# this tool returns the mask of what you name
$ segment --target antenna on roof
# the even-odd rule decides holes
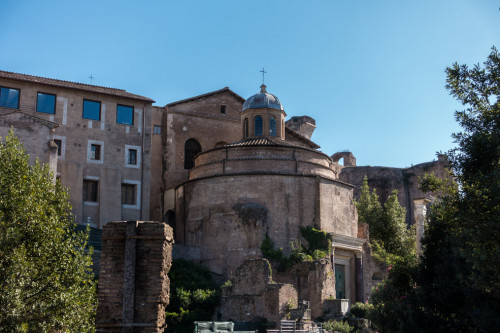
[[[94,78],[92,75],[92,73],[90,77],[89,75],[90,81],[91,79],[91,83],[92,85],[92,81]]]
[[[264,70],[264,67],[260,72],[262,73],[263,81],[262,83],[264,84],[264,77],[267,72]]]

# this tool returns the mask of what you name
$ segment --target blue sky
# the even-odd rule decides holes
[[[453,117],[454,110],[463,108],[445,89],[445,68],[457,62],[471,65],[484,62],[493,45],[500,47],[500,3],[496,1],[397,1],[315,1],[242,1],[203,0],[195,1],[56,1],[0,0],[0,69],[15,72],[86,83],[90,83],[89,75],[94,77],[93,84],[119,88],[154,99],[161,105],[228,86],[245,99],[258,92],[262,79],[260,70],[265,67],[267,91],[278,96],[289,116],[309,115],[316,119],[317,125],[313,138],[328,155],[347,148],[356,156],[358,164],[403,167],[435,159],[436,151],[445,151],[454,146],[450,134],[459,129]]]

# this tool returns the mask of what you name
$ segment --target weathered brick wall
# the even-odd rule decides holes
[[[221,308],[222,320],[229,320],[241,322],[261,322],[264,320],[271,323],[278,323],[281,319],[285,319],[290,304],[296,307],[298,303],[297,290],[290,284],[278,283],[272,282],[271,267],[269,263],[266,259],[252,259],[244,262],[237,270],[234,276],[231,280],[232,286],[223,289],[221,304]]]
[[[448,176],[447,169],[449,166],[448,162],[443,156],[436,161],[418,164],[408,168],[373,167],[369,166],[345,167],[340,173],[340,180],[355,186],[354,197],[359,198],[362,183],[365,176],[367,176],[369,185],[371,189],[375,189],[381,202],[385,202],[387,198],[393,190],[398,190],[398,195],[399,203],[407,210],[406,222],[413,225],[415,222],[413,214],[414,206],[413,199],[425,198],[428,194],[423,192],[418,188],[419,182],[419,177],[421,177],[426,173],[433,173],[437,176],[443,178]]]
[[[98,308],[96,322],[97,332],[163,332],[165,324],[165,309],[169,301],[169,280],[167,275],[171,265],[171,252],[173,241],[172,229],[166,223],[129,221],[127,222],[112,222],[103,227],[101,265],[98,293]]]

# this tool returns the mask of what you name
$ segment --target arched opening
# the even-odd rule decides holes
[[[263,134],[263,120],[261,116],[256,116],[254,119],[254,135],[257,136],[262,136]]]
[[[185,143],[184,167],[184,168],[188,170],[194,167],[194,157],[202,150],[201,146],[197,140],[193,139],[188,139]]]
[[[176,226],[175,212],[171,210],[168,210],[165,215],[164,218],[164,222],[165,222],[172,228],[173,232],[174,240],[176,236]]]
[[[243,137],[244,139],[248,138],[249,134],[249,127],[248,118],[246,118],[244,119],[243,130]]]
[[[219,141],[221,142],[216,143],[214,147],[215,148],[223,147],[223,146],[227,145],[227,143],[223,141]]]
[[[277,126],[276,117],[272,116],[270,118],[270,136],[277,136]]]

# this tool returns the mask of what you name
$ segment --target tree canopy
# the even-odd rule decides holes
[[[373,257],[379,261],[388,264],[392,264],[399,258],[415,254],[415,234],[413,228],[408,228],[405,219],[406,211],[399,203],[396,190],[393,191],[383,206],[380,202],[375,190],[370,191],[366,175],[361,186],[361,193],[359,201],[356,201],[359,222],[368,224],[369,228],[370,242]]]
[[[35,161],[34,165],[29,165],[29,158],[19,141],[11,131],[4,141],[0,141],[0,328],[0,332],[45,332],[49,331],[68,332],[93,332],[93,320],[96,306],[95,283],[91,269],[91,253],[85,250],[87,234],[75,232],[68,193],[59,183],[54,184],[47,166]]]
[[[423,255],[419,262],[402,262],[391,271],[383,286],[372,297],[376,308],[374,319],[383,332],[443,332],[500,332],[500,238],[500,56],[496,48],[492,49],[483,66],[476,65],[472,68],[456,63],[446,69],[447,79],[446,86],[450,94],[467,106],[465,110],[455,112],[455,116],[462,128],[461,132],[453,134],[457,147],[447,153],[456,184],[438,180],[430,174],[422,180],[422,189],[432,191],[440,190],[443,194],[431,208],[423,244]],[[405,309],[403,317],[397,310]]]

